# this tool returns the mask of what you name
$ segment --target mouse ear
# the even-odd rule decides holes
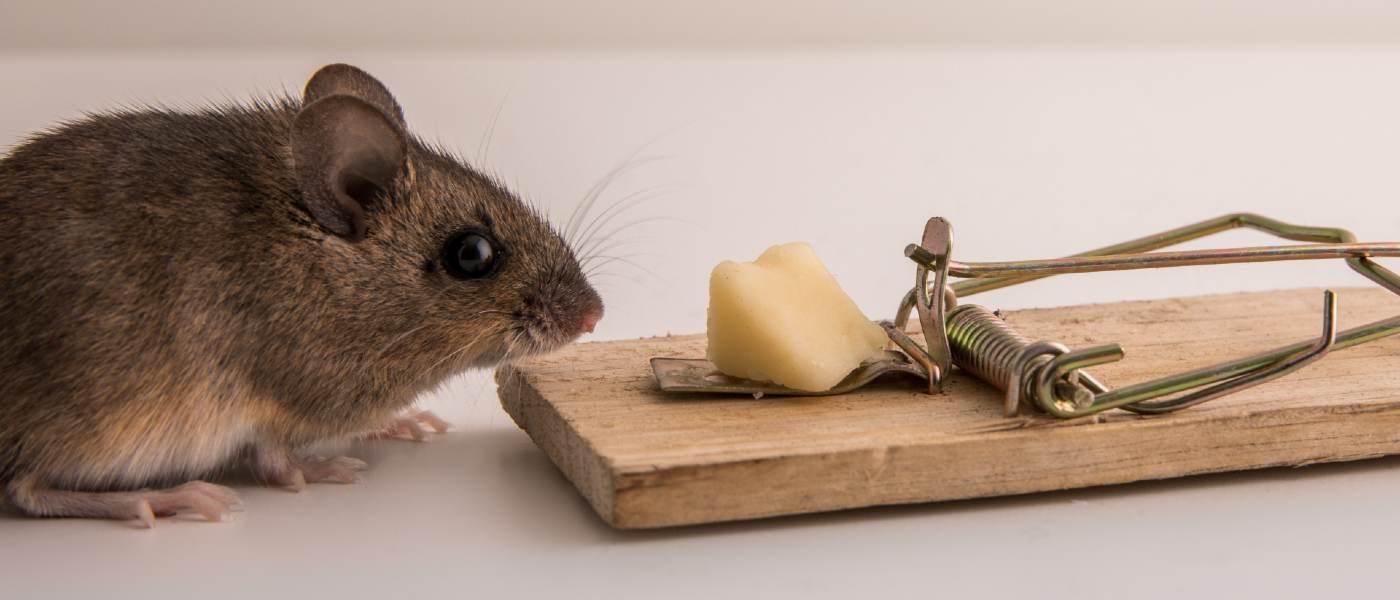
[[[402,129],[379,109],[360,99],[345,95],[332,95],[304,106],[295,118],[291,139],[296,175],[304,205],[322,227],[351,241],[361,240],[365,232],[365,212],[381,196],[390,189],[404,167],[407,152],[405,135]]]
[[[322,67],[311,76],[305,87],[303,97],[303,106],[307,106],[321,99],[336,95],[345,95],[357,98],[377,108],[393,119],[402,128],[406,127],[402,109],[393,96],[383,84],[365,71],[348,64],[337,63]]]

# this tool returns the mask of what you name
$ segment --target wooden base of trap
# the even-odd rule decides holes
[[[1112,411],[1092,420],[1060,421],[1046,416],[1002,417],[1000,392],[962,372],[954,372],[940,397],[921,393],[915,380],[894,378],[849,395],[818,398],[675,396],[657,392],[647,360],[653,356],[704,357],[704,336],[671,336],[637,340],[578,344],[556,354],[501,368],[497,375],[503,407],[567,476],[608,523],[621,528],[652,528],[894,504],[1017,494],[1234,470],[1360,459],[1400,452],[1400,336],[1336,352],[1296,374],[1184,411],[1152,418]],[[1073,348],[1119,341],[1128,353],[1124,361],[1091,370],[1110,386],[1128,384],[1267,350],[1320,334],[1321,290],[1293,290],[1008,312],[1006,319],[1031,338],[1061,341]],[[1344,329],[1400,313],[1400,298],[1375,288],[1339,291],[1340,323]]]

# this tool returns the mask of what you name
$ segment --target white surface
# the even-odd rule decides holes
[[[1234,210],[1251,210],[1298,222],[1349,226],[1363,239],[1400,239],[1397,163],[1400,158],[1400,48],[1079,50],[700,53],[666,52],[387,53],[383,52],[1,54],[0,139],[5,143],[77,112],[148,99],[180,104],[298,85],[320,62],[355,61],[388,82],[417,130],[475,157],[498,106],[502,108],[484,164],[561,217],[609,170],[633,157],[634,168],[606,191],[609,201],[661,185],[675,188],[628,212],[623,220],[655,218],[622,234],[638,241],[624,251],[650,273],[619,263],[600,284],[609,308],[597,337],[616,338],[703,329],[707,270],[722,258],[750,259],[772,242],[807,239],[868,315],[887,315],[913,276],[899,249],[918,235],[923,219],[941,213],[956,224],[955,255],[973,261],[1060,255]],[[430,444],[382,443],[352,448],[374,466],[361,486],[315,486],[301,495],[245,487],[246,511],[230,524],[165,519],[151,532],[112,522],[0,520],[0,597],[430,597],[718,597],[722,589],[762,597],[965,596],[971,593],[1071,597],[1174,596],[1188,590],[1210,594],[1296,596],[1377,592],[1397,584],[1389,551],[1400,533],[1393,506],[1400,489],[1396,460],[1208,477],[1019,498],[873,510],[647,533],[609,531],[501,410],[485,374],[460,380],[426,402],[459,423],[459,430]],[[1003,308],[1309,285],[1366,285],[1340,264],[1212,268],[1070,277],[990,294],[978,301]],[[1239,232],[1212,243],[1250,244],[1266,238]]]

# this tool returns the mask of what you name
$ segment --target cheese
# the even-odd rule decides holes
[[[711,272],[707,331],[709,360],[723,373],[740,378],[770,382],[805,391],[824,391],[833,387],[863,362],[881,357],[887,338],[882,328],[868,320],[806,243],[798,242],[771,247],[751,263],[724,261]]]

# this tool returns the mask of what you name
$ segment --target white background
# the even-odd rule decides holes
[[[692,4],[604,3],[595,11],[537,0],[510,8],[411,2],[384,7],[322,2],[277,10],[268,2],[244,3],[245,10],[147,2],[119,10],[99,2],[0,3],[0,145],[87,110],[158,101],[176,107],[296,88],[323,62],[352,61],[384,79],[405,107],[411,127],[448,144],[563,220],[587,191],[618,166],[630,167],[602,193],[604,204],[641,194],[614,224],[639,223],[617,235],[628,243],[598,283],[609,309],[594,339],[701,331],[708,269],[722,259],[750,259],[771,243],[807,239],[869,316],[887,316],[912,279],[912,268],[899,254],[929,216],[944,215],[955,223],[955,256],[971,261],[1057,256],[1232,211],[1249,210],[1300,223],[1346,226],[1370,241],[1400,239],[1400,49],[1393,4],[1358,2],[1348,14],[1299,3],[1143,3],[1137,12],[1085,0],[1053,12],[1026,1],[977,9],[893,3],[878,11],[822,2],[803,12],[783,3],[728,16]],[[374,467],[360,486],[316,486],[302,494],[242,487],[248,509],[229,524],[163,519],[153,532],[111,522],[0,520],[0,597],[429,597],[715,597],[727,592],[766,597],[1031,595],[1069,597],[1380,594],[1397,584],[1390,552],[1399,533],[1396,460],[1216,476],[1015,498],[872,510],[632,534],[609,530],[501,410],[487,374],[469,374],[425,401],[459,426],[430,444],[380,443],[352,447]],[[1340,264],[1294,264],[1068,277],[989,294],[978,302],[1009,308],[1300,286],[1367,284]],[[1212,244],[1264,244],[1259,234],[1233,233]]]

